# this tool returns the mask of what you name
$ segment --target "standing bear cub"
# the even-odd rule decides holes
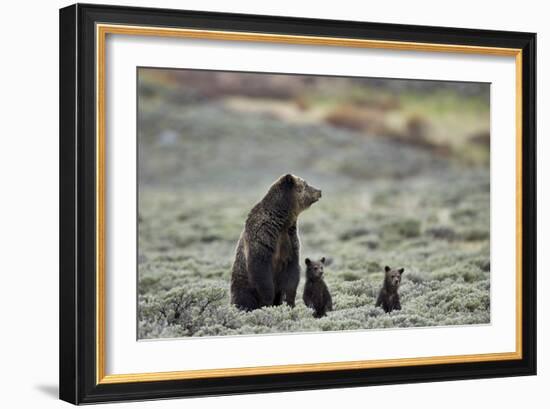
[[[318,261],[312,261],[308,258],[305,259],[306,267],[306,283],[304,288],[303,299],[306,306],[314,309],[314,317],[319,318],[325,316],[328,311],[332,311],[332,299],[327,286],[323,279],[325,260],[325,256]]]
[[[383,285],[379,293],[375,306],[382,306],[382,307],[386,313],[396,310],[401,310],[401,306],[398,291],[404,269],[402,268],[393,271],[389,266],[385,266],[385,276]]]
[[[312,187],[304,179],[288,174],[281,177],[272,184],[264,198],[252,208],[247,217],[244,228],[237,245],[231,280],[231,302],[240,309],[248,311],[266,306],[281,305],[283,301],[294,308],[296,292],[300,277],[299,253],[300,247],[297,224],[299,214],[321,198],[321,190]]]

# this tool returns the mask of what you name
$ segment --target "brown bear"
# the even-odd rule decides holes
[[[303,179],[287,173],[274,182],[262,200],[253,207],[249,214],[237,245],[231,280],[231,303],[243,310],[250,311],[264,306],[281,305],[283,301],[294,308],[296,292],[300,277],[299,251],[300,247],[297,225],[297,219],[299,214],[321,198],[321,190],[311,186]]]
[[[386,313],[396,310],[401,310],[401,306],[398,291],[404,269],[402,268],[393,271],[389,266],[385,266],[385,273],[384,282],[378,296],[375,306],[381,306]]]
[[[306,267],[306,283],[304,288],[303,299],[306,306],[314,309],[314,317],[319,318],[325,316],[328,311],[332,311],[332,298],[328,288],[323,279],[324,271],[324,267],[326,259],[323,257],[318,261],[313,261],[308,258],[305,259]]]

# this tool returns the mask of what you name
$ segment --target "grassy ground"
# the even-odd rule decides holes
[[[298,121],[284,120],[271,113],[237,109],[222,99],[201,99],[194,92],[171,93],[141,92],[139,111],[139,193],[138,338],[155,338],[189,336],[209,336],[280,332],[349,330],[398,327],[479,324],[490,322],[489,193],[489,171],[486,163],[473,165],[403,141],[369,134],[363,130],[335,126],[323,121]],[[288,172],[295,173],[323,191],[323,199],[300,216],[301,259],[325,256],[332,262],[325,270],[325,278],[333,297],[334,311],[321,319],[315,319],[301,300],[304,278],[299,285],[297,308],[270,307],[248,313],[240,312],[229,304],[229,283],[234,250],[247,213],[277,177]],[[373,305],[382,282],[384,265],[405,268],[401,290],[403,310],[388,314]],[[153,79],[147,76],[140,84],[144,90],[156,88]],[[426,106],[406,108],[417,111],[428,110],[433,102],[426,98]]]

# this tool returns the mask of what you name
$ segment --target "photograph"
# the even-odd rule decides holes
[[[508,27],[495,20],[483,28],[466,27],[447,12],[429,22],[376,17],[372,14],[299,16],[257,13],[75,4],[59,9],[59,335],[59,375],[59,399],[75,404],[267,393],[432,382],[525,376],[537,374],[537,285],[536,88],[537,34],[527,27]],[[425,402],[422,386],[409,387],[406,396],[416,390]],[[376,392],[387,402],[385,387]]]
[[[32,0],[4,2],[2,29],[2,173],[2,335],[1,408],[66,409],[79,406],[113,409],[339,409],[349,405],[380,409],[543,409],[550,396],[550,354],[543,350],[550,342],[550,278],[550,211],[550,114],[550,82],[544,78],[550,67],[550,24],[544,1],[526,0],[507,8],[502,2],[360,1],[87,0],[83,3]]]
[[[366,331],[383,329],[487,325],[491,323],[491,274],[490,231],[491,83],[227,71],[149,67],[139,66],[137,72],[137,340],[197,337],[215,337],[336,331]]]

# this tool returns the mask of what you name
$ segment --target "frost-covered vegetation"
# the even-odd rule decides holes
[[[377,328],[478,324],[490,322],[489,191],[489,169],[483,153],[488,147],[475,141],[488,127],[488,101],[485,93],[471,95],[447,86],[445,93],[454,99],[446,106],[456,111],[455,123],[474,135],[472,144],[446,142],[452,150],[409,141],[402,135],[379,135],[370,130],[335,123],[332,112],[349,105],[349,101],[324,116],[313,113],[319,110],[311,101],[319,101],[324,106],[336,103],[326,95],[314,99],[315,84],[308,83],[303,98],[285,94],[257,90],[264,108],[274,101],[274,110],[254,109],[259,97],[247,88],[247,82],[234,87],[231,95],[216,93],[198,81],[156,70],[141,70],[139,85],[139,150],[138,337],[142,339],[190,336],[211,336],[284,332],[353,330]],[[229,283],[234,250],[248,211],[262,197],[273,180],[287,172],[297,174],[323,190],[323,198],[300,216],[301,258],[326,256],[331,262],[325,269],[325,279],[332,293],[334,311],[317,320],[301,300],[304,277],[299,286],[296,308],[272,307],[245,313],[229,304]],[[386,314],[374,305],[382,282],[384,265],[406,268],[400,292],[403,310]],[[395,97],[399,107],[383,108],[397,117],[400,112],[410,113],[408,101],[425,100],[422,123],[430,129],[430,116],[451,115],[440,106],[430,110],[441,93],[408,87],[393,94],[406,93],[407,99]],[[364,95],[386,95],[384,89],[364,83],[335,87],[342,93],[360,88]],[[294,112],[280,111],[281,104],[300,107],[304,120]],[[448,133],[455,138],[460,129]]]

